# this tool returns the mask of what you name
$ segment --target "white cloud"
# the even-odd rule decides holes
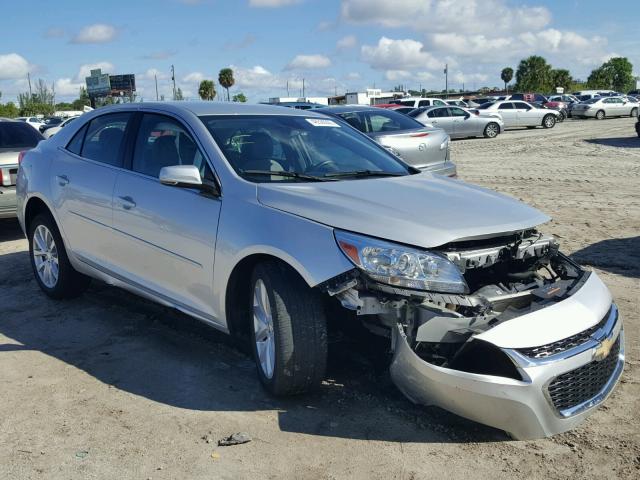
[[[545,7],[510,7],[505,0],[466,0],[462,1],[450,0],[396,0],[392,2],[385,0],[342,0],[341,15],[343,19],[355,23],[371,23],[393,28],[407,27],[426,32],[447,32],[452,31],[468,33],[483,33],[514,32],[541,29],[551,22],[551,13]]]
[[[389,70],[385,72],[385,78],[390,81],[396,81],[406,79],[411,77],[414,75],[410,72],[405,70]]]
[[[337,41],[336,46],[339,49],[347,49],[354,48],[357,44],[357,39],[355,35],[349,35],[342,38]]]
[[[404,39],[396,40],[385,37],[381,37],[376,46],[364,45],[361,48],[362,60],[370,65],[372,68],[380,70],[410,70],[422,68],[431,69],[438,69],[444,67],[445,62],[437,59],[432,55],[424,50],[424,46],[421,42],[410,39]]]
[[[65,96],[75,96],[79,95],[79,91],[81,87],[85,86],[85,82],[76,82],[69,78],[61,78],[55,81],[55,89],[56,95]]]
[[[292,5],[299,2],[299,0],[249,0],[249,4],[251,7],[268,8],[276,8],[285,6]]]
[[[0,80],[15,79],[26,76],[31,67],[28,61],[20,55],[16,53],[10,53],[8,54],[0,55]]]
[[[332,64],[329,58],[323,55],[317,54],[313,55],[298,55],[287,65],[286,69],[290,70],[297,69],[316,69],[329,67]]]
[[[106,43],[110,42],[115,39],[117,32],[116,28],[114,26],[106,24],[94,24],[83,27],[72,40],[72,43],[83,44]]]
[[[101,69],[102,73],[114,74],[115,68],[113,64],[107,61],[103,61],[97,63],[81,65],[79,71],[75,80],[84,82],[86,77],[90,76],[90,71],[94,69]]]
[[[201,81],[205,79],[205,77],[203,73],[199,72],[192,72],[183,77],[183,82],[190,83],[195,83],[199,84]]]

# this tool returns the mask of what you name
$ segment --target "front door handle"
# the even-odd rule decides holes
[[[132,197],[128,196],[123,196],[119,197],[121,204],[122,207],[126,210],[130,210],[136,207],[136,204]]]
[[[56,176],[58,184],[63,187],[67,185],[69,182],[69,180],[67,176],[65,175],[58,175]]]

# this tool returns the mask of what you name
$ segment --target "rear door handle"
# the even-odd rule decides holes
[[[64,187],[65,186],[69,183],[69,180],[67,176],[65,175],[57,175],[56,177],[59,185]]]
[[[119,197],[121,204],[122,208],[126,210],[130,210],[136,207],[136,204],[132,197],[128,196],[123,196]]]

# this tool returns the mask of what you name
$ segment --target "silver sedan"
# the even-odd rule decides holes
[[[317,111],[340,119],[368,136],[388,149],[407,163],[422,170],[449,176],[455,176],[457,172],[455,164],[450,161],[449,138],[448,132],[430,125],[426,126],[406,115],[387,109],[354,105],[347,105],[318,109]]]
[[[498,101],[490,103],[486,103],[472,110],[480,116],[490,116],[498,114],[502,117],[505,128],[510,128],[525,127],[532,128],[540,126],[547,128],[553,128],[559,119],[560,113],[554,110],[542,108],[538,108],[524,101]]]
[[[17,214],[29,242],[29,258],[38,287],[52,299],[72,298],[85,291],[93,277],[181,311],[234,336],[253,350],[259,379],[268,391],[275,395],[299,394],[322,386],[328,357],[328,314],[339,323],[361,322],[390,343],[392,381],[414,402],[443,407],[468,418],[508,431],[514,438],[529,439],[564,432],[580,424],[613,390],[624,367],[624,326],[608,289],[594,271],[587,271],[559,252],[557,241],[535,228],[551,220],[546,214],[504,195],[439,175],[416,171],[346,123],[314,112],[272,106],[206,102],[130,103],[91,111],[24,155],[17,177]]]
[[[571,112],[573,117],[584,118],[589,117],[601,120],[607,117],[628,116],[637,117],[640,105],[637,101],[633,101],[631,97],[599,97],[582,102],[574,105]]]
[[[429,107],[415,110],[408,114],[424,125],[429,124],[444,130],[449,134],[451,138],[459,138],[483,136],[489,138],[494,138],[504,130],[504,124],[500,115],[496,114],[489,116],[481,116],[473,114],[467,110],[456,106],[448,107]]]

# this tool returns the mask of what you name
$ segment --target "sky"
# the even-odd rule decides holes
[[[111,0],[107,2],[31,0],[27,2],[4,2],[0,42],[0,101],[14,100],[19,92],[27,91],[27,73],[55,85],[56,101],[77,99],[78,91],[92,67],[111,74],[135,73],[139,97],[147,101],[155,100],[154,74],[157,78],[160,95],[171,96],[170,67],[174,64],[177,84],[188,98],[196,99],[199,82],[204,78],[216,80],[220,68],[232,67],[237,81],[230,93],[243,92],[253,103],[288,94],[299,97],[304,78],[306,96],[323,96],[375,87],[387,90],[402,83],[407,88],[444,89],[444,64],[449,64],[449,88],[476,88],[501,85],[500,72],[506,65],[516,69],[519,60],[535,53],[543,56],[556,68],[568,68],[577,79],[586,79],[592,69],[613,56],[626,56],[634,65],[634,73],[640,76],[639,0],[613,0],[605,4],[600,0],[319,0]]]

